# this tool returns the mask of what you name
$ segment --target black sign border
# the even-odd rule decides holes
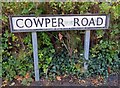
[[[29,16],[25,15],[15,16],[16,15],[12,16],[9,16],[10,26],[11,32],[15,32],[13,33],[18,32],[34,32],[47,31],[60,31],[73,30],[94,30],[107,29],[109,28],[110,16],[111,15],[103,14],[87,14],[83,15],[77,14],[72,14],[60,15],[56,14],[58,15],[42,15],[38,16],[32,15],[27,15]],[[17,30],[14,30],[13,28],[12,17],[52,17],[56,16],[54,17],[61,16],[106,16],[106,20],[105,27],[83,27],[69,28],[55,28],[41,29],[43,28],[39,29],[23,29],[19,30],[21,29]]]

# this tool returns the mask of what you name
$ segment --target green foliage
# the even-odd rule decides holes
[[[80,13],[83,14],[88,13],[89,9],[89,7],[94,3],[86,2],[82,2],[84,3],[80,3],[79,8]]]
[[[87,72],[86,74],[83,68],[84,59],[82,54],[82,56],[80,55],[83,53],[84,31],[75,31],[53,32],[39,32],[37,33],[38,37],[38,54],[39,62],[40,76],[44,76],[47,78],[49,77],[50,79],[54,78],[59,75],[75,75],[78,77],[85,75],[91,76],[96,75],[102,75],[106,77],[108,76],[108,68],[112,69],[111,70],[111,73],[119,70],[120,58],[120,57],[117,56],[120,54],[120,43],[119,39],[120,29],[119,21],[120,23],[120,18],[119,14],[120,14],[119,8],[120,6],[119,2],[113,2],[109,3],[103,2],[71,2],[68,0],[70,2],[44,2],[40,3],[32,2],[9,2],[11,3],[6,2],[2,3],[2,18],[0,18],[2,21],[2,54],[2,74],[0,74],[0,77],[3,76],[3,80],[13,80],[17,74],[19,76],[25,77],[25,76],[27,72],[31,73],[30,75],[30,79],[28,79],[24,78],[22,82],[23,86],[28,84],[32,81],[31,77],[35,75],[34,74],[33,67],[33,50],[32,46],[31,33],[14,33],[16,34],[10,33],[10,31],[8,17],[10,15],[27,15],[34,14],[38,16],[42,14],[85,14],[89,12],[90,13],[97,13],[104,14],[102,13],[110,14],[110,28],[107,30],[98,30],[93,33],[93,31],[90,31],[95,35],[90,43],[94,45],[92,45],[90,53],[89,67]],[[61,38],[60,40],[60,36],[62,36]]]
[[[2,63],[2,68],[3,66],[2,71],[3,77],[5,77],[5,79],[9,80],[13,80],[16,75],[23,76],[25,76],[26,73],[29,72],[33,72],[33,63],[32,58],[28,57],[27,58],[24,52],[24,57],[22,53],[23,53],[23,52],[24,51],[20,52],[18,59],[16,56],[16,58],[12,56],[11,57],[10,56],[8,60]],[[34,73],[30,73],[32,74]]]
[[[51,65],[50,63],[49,75],[50,78],[54,79],[56,76],[60,75],[64,76],[65,75],[69,76],[67,75],[74,75],[78,77],[83,73],[83,67],[82,69],[83,65],[83,59],[80,55],[78,58],[73,57],[75,56],[72,57],[71,58],[67,52],[64,52],[67,50],[65,49],[63,50],[59,53],[54,55],[54,58],[52,60]]]
[[[118,50],[115,49],[116,43],[111,41],[105,41],[101,40],[99,44],[95,45],[91,50],[91,57],[89,63],[90,64],[89,67],[89,73],[92,75],[101,75],[105,77],[108,76],[109,72],[108,73],[108,68],[112,69],[111,70],[111,73],[119,70],[120,58],[118,58]]]
[[[91,48],[90,54],[91,56],[90,55],[89,68],[89,75],[93,75],[91,76],[97,75],[101,75],[105,77],[107,77],[110,73],[117,72],[119,71],[120,57],[118,57],[118,56],[120,52],[120,43],[118,37],[120,33],[119,23],[119,19],[118,19],[120,16],[118,15],[119,11],[118,10],[119,4],[117,3],[105,3],[105,2],[99,5],[99,6],[101,10],[100,9],[100,13],[104,13],[108,14],[112,15],[110,17],[111,22],[110,20],[110,29],[106,30],[107,31],[100,30],[96,31],[97,34],[96,35],[98,39],[98,44],[94,45],[95,46]],[[111,11],[111,14],[110,13]]]
[[[108,14],[111,7],[109,4],[110,3],[106,3],[104,2],[100,5],[101,11],[101,13],[104,13]],[[106,8],[105,9],[105,7],[106,7]]]
[[[53,47],[50,39],[47,34],[43,32],[44,33],[39,33],[38,38],[40,37],[40,42],[38,42],[39,48],[38,52],[39,62],[39,68],[40,68],[42,72],[41,71],[41,75],[45,75],[47,79],[48,75],[47,76],[48,72],[49,66],[52,60],[53,56],[55,52],[54,48]]]
[[[33,80],[32,78],[27,78],[29,79],[24,78],[21,83],[22,85],[26,86],[27,85],[28,87]]]

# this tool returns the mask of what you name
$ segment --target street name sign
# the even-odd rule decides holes
[[[109,15],[92,14],[88,15],[74,15],[68,14],[70,15],[59,15],[43,16],[37,16],[39,17],[33,16],[9,16],[11,32],[32,32],[32,39],[33,51],[34,63],[35,77],[35,81],[39,81],[39,76],[38,59],[38,54],[37,37],[37,31],[54,31],[71,30],[86,30],[85,32],[84,49],[84,57],[87,61],[89,58],[89,51],[90,35],[90,30],[91,30],[108,29],[109,25]],[[85,61],[84,66],[84,68],[87,69],[87,65]]]
[[[108,26],[109,22],[109,15],[54,15],[50,16],[41,16],[37,17],[33,16],[10,16],[11,31],[14,32],[25,32],[42,31],[51,31],[68,30],[92,30],[103,29],[107,29],[109,25]]]

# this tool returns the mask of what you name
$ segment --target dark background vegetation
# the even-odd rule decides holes
[[[88,77],[93,76],[97,76],[99,75],[104,77],[104,78],[108,77],[108,75],[119,71],[120,69],[120,2],[110,2],[112,3],[106,2],[39,2],[5,2],[3,3],[2,4],[2,17],[0,18],[2,21],[2,72],[0,72],[0,76],[5,80],[10,81],[20,78],[22,79],[22,83],[25,84],[26,82],[31,81],[34,79],[33,58],[33,51],[31,37],[31,33],[11,33],[10,30],[8,16],[11,15],[27,15],[34,14],[38,16],[42,14],[76,14],[84,14],[89,13],[96,14],[110,14],[110,25],[109,29],[105,30],[96,30],[98,31],[91,30],[90,55],[89,60],[90,61],[87,61],[89,65],[87,72],[83,67],[84,60],[83,53],[84,39],[84,35],[85,31],[68,31],[46,32],[37,32],[38,38],[38,53],[39,61],[40,77],[44,77],[48,79],[53,80],[58,76],[70,75],[75,76],[78,78]]]

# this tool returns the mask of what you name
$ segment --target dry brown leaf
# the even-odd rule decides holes
[[[69,82],[73,82],[73,81],[72,77],[69,81]]]
[[[62,77],[65,78],[67,75],[66,74]]]
[[[107,68],[109,75],[111,73],[111,69],[108,65],[108,70]]]
[[[13,78],[17,79],[19,78],[19,77],[18,75]]]
[[[98,79],[101,83],[103,81],[103,77],[101,76],[99,76]]]
[[[85,80],[81,80],[82,83],[85,83]]]
[[[60,42],[61,41],[63,37],[63,36],[60,32],[58,35],[59,37]]]
[[[59,81],[61,81],[61,77],[60,76],[56,76],[56,79]]]
[[[93,79],[92,82],[94,85],[98,84],[98,80],[97,79]]]
[[[8,80],[6,80],[2,82],[2,86],[6,86],[8,82]]]
[[[6,80],[2,82],[2,87],[5,87],[7,85],[8,81],[9,80]]]
[[[30,74],[28,73],[26,73],[25,77],[27,80],[30,76]]]
[[[22,75],[21,77],[20,75],[17,79],[18,81],[22,81],[23,79]]]
[[[13,82],[8,86],[14,86],[15,84],[15,82]]]

